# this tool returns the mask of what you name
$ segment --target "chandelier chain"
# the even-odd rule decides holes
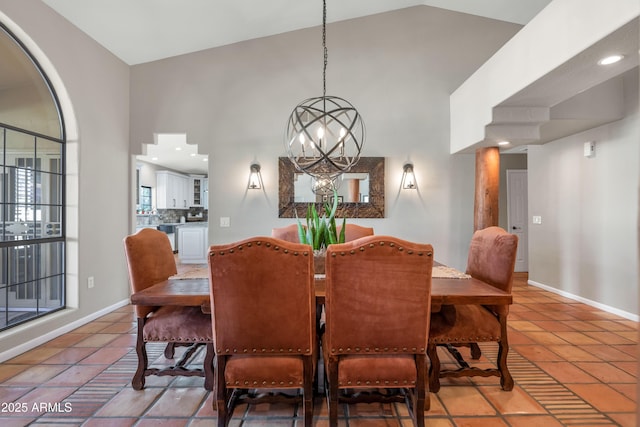
[[[326,0],[323,0],[323,21],[322,34],[323,56],[323,97],[327,96],[326,95],[326,72],[328,60],[328,51],[326,45],[326,17],[327,11],[326,4]]]

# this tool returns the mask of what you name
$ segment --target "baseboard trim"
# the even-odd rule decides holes
[[[613,307],[564,291],[543,284],[532,280],[528,280],[528,284],[562,296],[588,305],[633,321],[638,322],[640,321],[640,315],[635,314]]]
[[[127,299],[104,308],[85,317],[72,322],[52,331],[4,352],[0,353],[0,363],[10,359],[28,351],[51,340],[71,331],[88,323],[117,309],[127,305],[131,302]],[[55,316],[56,314],[63,315],[66,310],[63,310],[51,315]],[[50,319],[47,315],[46,317],[40,318],[45,320]],[[24,325],[28,328],[28,324]]]

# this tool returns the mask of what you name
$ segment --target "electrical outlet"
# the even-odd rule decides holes
[[[230,217],[220,217],[220,227],[230,227]]]
[[[93,276],[89,276],[87,280],[87,285],[89,289],[94,287],[95,283],[94,281],[94,277]]]
[[[542,224],[542,217],[540,216],[533,216],[532,220],[533,224]]]

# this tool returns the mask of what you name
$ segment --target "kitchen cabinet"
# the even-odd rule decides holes
[[[169,171],[157,171],[156,176],[157,185],[156,192],[156,209],[188,209],[189,205],[189,177],[181,174]]]
[[[203,176],[199,176],[193,175],[189,177],[190,207],[201,207],[205,206],[204,200],[206,196],[205,189],[205,182],[207,179]]]
[[[197,226],[187,225],[178,227],[178,256],[181,263],[188,264],[203,264],[207,263],[208,245],[208,226]]]

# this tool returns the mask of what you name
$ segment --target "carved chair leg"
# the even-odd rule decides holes
[[[414,423],[416,427],[425,427],[425,410],[429,410],[430,403],[428,393],[428,387],[426,379],[426,354],[416,356],[417,374],[417,380],[413,395],[415,396],[414,403],[412,408]]]
[[[217,407],[218,427],[226,427],[229,419],[228,404],[230,394],[226,387],[224,378],[225,364],[226,360],[224,356],[216,356],[216,363],[215,400]]]
[[[143,330],[145,322],[145,318],[137,318],[137,333],[136,350],[138,361],[138,365],[132,380],[132,386],[134,390],[143,390],[145,383],[145,374],[148,364],[148,359],[146,351],[146,346],[143,337]]]
[[[330,427],[337,427],[338,423],[338,407],[339,403],[338,392],[339,392],[338,385],[338,360],[331,357],[328,363],[328,368],[329,372],[327,373],[329,381],[328,393],[329,399],[329,423]]]
[[[471,358],[475,360],[476,360],[480,359],[482,352],[481,354],[481,350],[478,344],[474,342],[469,344],[470,349],[471,353]]]
[[[497,362],[500,373],[500,381],[502,389],[506,391],[511,391],[514,386],[514,381],[508,369],[507,361],[507,357],[509,349],[507,333],[506,319],[506,315],[500,315],[499,319],[501,326],[501,338],[499,342],[498,358]]]
[[[304,381],[303,400],[304,422],[305,427],[312,427],[313,423],[313,401],[314,397],[313,388],[314,379],[313,366],[313,356],[304,356]]]
[[[172,342],[169,342],[165,348],[164,353],[165,358],[169,359],[173,359],[175,354],[175,351],[176,343]]]
[[[427,354],[430,360],[430,365],[428,373],[429,378],[429,382],[428,386],[430,391],[436,393],[439,391],[440,387],[439,377],[440,373],[440,363],[439,358],[437,354],[437,348],[436,344],[432,344],[430,343],[427,348]]]
[[[206,343],[206,352],[204,362],[204,386],[206,390],[211,391],[214,389],[214,381],[215,383],[214,374],[214,363],[215,353],[213,343]]]

